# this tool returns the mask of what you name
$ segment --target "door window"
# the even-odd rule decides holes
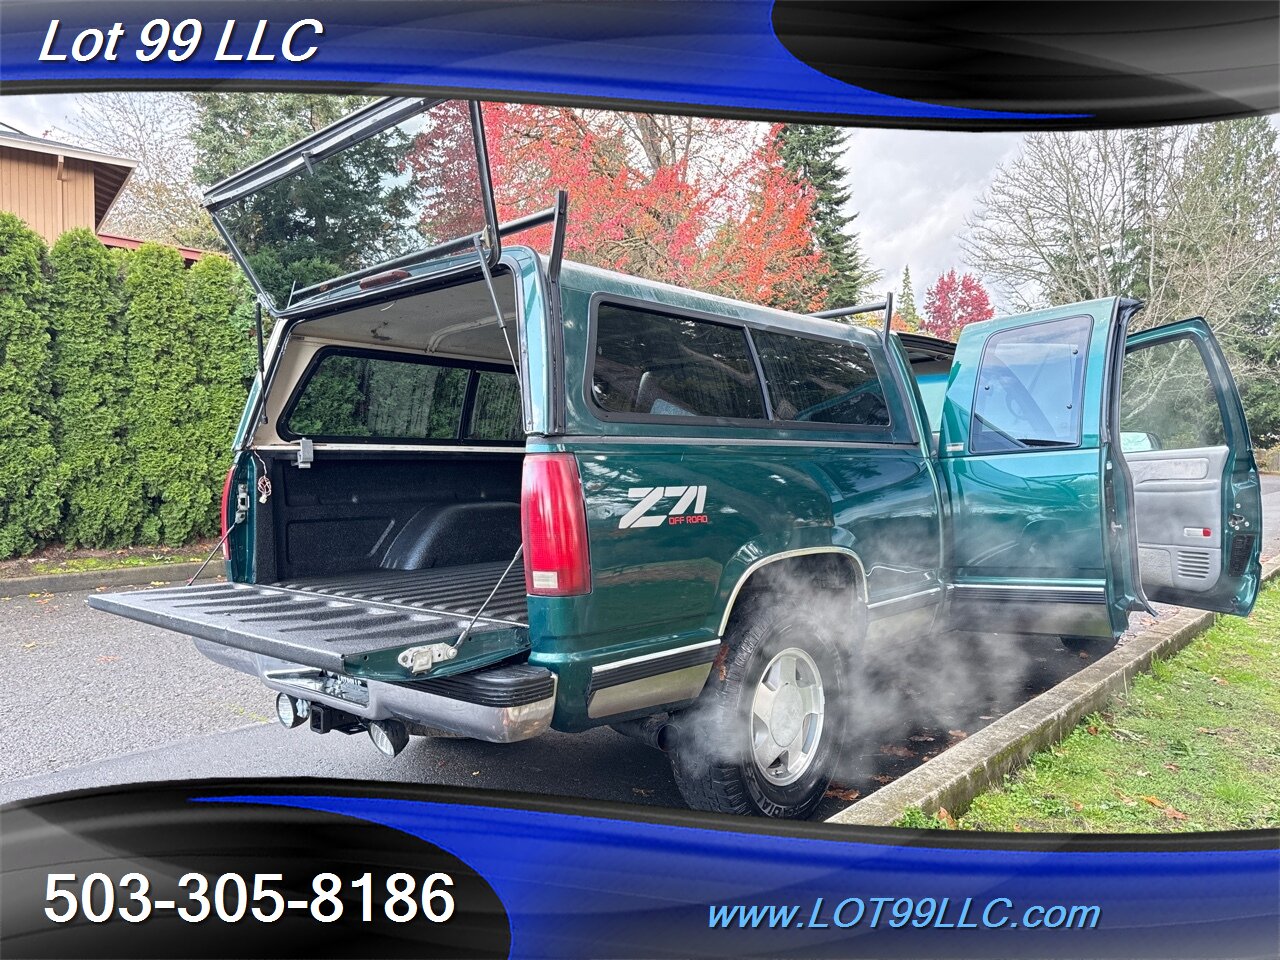
[[[816,340],[756,330],[752,335],[765,375],[776,420],[877,427],[888,427],[890,421],[883,390],[869,352],[856,344]]]
[[[1126,354],[1123,371],[1120,414],[1122,452],[1187,449],[1221,446],[1226,443],[1224,424],[1215,388],[1196,343],[1191,338],[1182,337],[1133,349]]]
[[[762,389],[741,328],[612,304],[601,304],[596,321],[596,345],[590,390],[596,406],[605,413],[646,419],[678,417],[764,419]]]
[[[1092,326],[1091,318],[1082,316],[1054,320],[1006,330],[992,335],[985,346],[979,370],[971,424],[971,452],[990,453],[1077,446],[1081,439],[1081,405],[1087,346]]]

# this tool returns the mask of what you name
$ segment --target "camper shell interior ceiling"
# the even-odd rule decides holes
[[[372,303],[363,303],[352,308],[293,323],[286,341],[272,388],[266,400],[266,422],[259,424],[254,440],[256,446],[272,446],[290,442],[279,427],[299,386],[319,353],[329,347],[347,347],[376,352],[402,353],[502,367],[512,371],[512,359],[483,277],[448,286]],[[500,267],[493,274],[494,289],[512,347],[518,351],[520,318],[514,278]]]

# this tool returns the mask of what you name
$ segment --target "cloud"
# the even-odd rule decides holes
[[[55,128],[65,128],[68,124],[68,118],[77,112],[78,104],[82,95],[76,94],[59,95],[29,95],[0,97],[0,121],[13,125],[23,132],[36,137],[51,133]]]
[[[851,194],[851,209],[859,213],[853,227],[860,234],[862,249],[878,269],[884,270],[883,286],[896,292],[904,266],[910,264],[918,304],[922,301],[925,290],[941,274],[953,267],[966,267],[959,245],[966,216],[973,210],[999,164],[1015,156],[1023,140],[1023,134],[854,129],[850,132],[844,157]]]

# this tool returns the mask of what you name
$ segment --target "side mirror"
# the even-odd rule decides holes
[[[1121,452],[1127,453],[1155,451],[1162,449],[1159,438],[1152,434],[1144,432],[1121,432]]]

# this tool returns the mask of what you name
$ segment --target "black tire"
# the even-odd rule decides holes
[[[678,788],[690,808],[723,813],[793,819],[808,818],[822,800],[841,755],[848,725],[854,666],[864,633],[865,610],[849,592],[824,593],[818,599],[765,591],[740,601],[725,637],[727,650],[717,662],[698,702],[675,716],[676,734],[670,756]],[[752,703],[765,671],[779,655],[795,660],[794,650],[801,650],[818,672],[824,705],[820,729],[809,751],[811,757],[793,782],[779,783],[770,778],[786,776],[786,771],[767,773],[757,762],[751,747],[753,736]],[[809,718],[805,718],[801,737],[807,737]]]
[[[1062,647],[1074,653],[1084,653],[1090,656],[1102,656],[1114,649],[1117,641],[1113,638],[1098,638],[1071,636],[1063,636],[1059,637]]]

